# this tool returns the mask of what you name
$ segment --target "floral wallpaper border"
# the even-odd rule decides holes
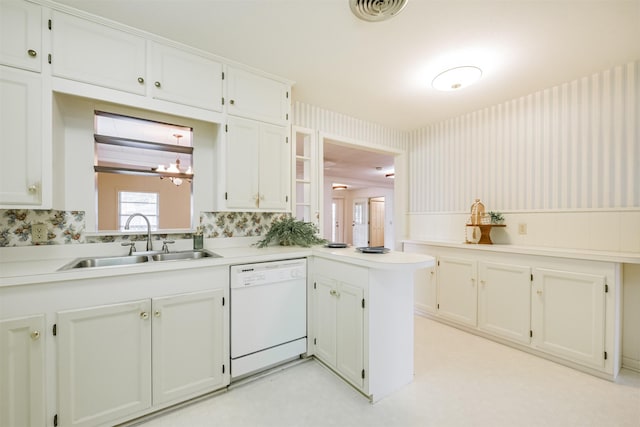
[[[85,236],[85,213],[81,211],[2,209],[0,213],[0,247],[10,247],[40,245],[52,245],[138,241],[146,238],[145,234],[90,236]],[[260,236],[266,233],[274,221],[289,215],[287,213],[243,212],[201,212],[200,217],[200,224],[205,238],[223,238]],[[35,224],[45,224],[47,228],[47,241],[42,243],[33,243],[31,237],[31,227]],[[168,239],[189,239],[193,236],[190,232],[183,234],[152,234],[153,239],[157,240]]]

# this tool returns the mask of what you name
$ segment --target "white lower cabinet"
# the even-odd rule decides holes
[[[473,326],[477,326],[477,306],[476,262],[469,259],[449,257],[439,257],[437,270],[438,280],[438,314],[450,320],[467,325]]]
[[[499,338],[501,342],[518,344],[520,349],[527,349],[556,360],[561,360],[581,369],[585,367],[614,378],[620,369],[621,336],[619,303],[620,293],[620,267],[613,263],[567,259],[557,259],[552,257],[483,252],[475,254],[473,250],[422,246],[418,244],[405,244],[405,251],[425,253],[438,257],[436,280],[437,296],[435,303],[438,308],[435,313],[430,307],[434,304],[428,270],[421,270],[416,278],[414,307],[417,312],[473,332],[478,330],[485,336]]]
[[[92,426],[104,424],[144,410],[151,406],[151,300],[142,300],[127,303],[60,312],[57,319],[58,369],[58,424],[64,426]]]
[[[224,306],[225,290],[216,290],[176,296],[157,298],[152,299],[153,319],[152,344],[152,355],[153,405],[174,401],[200,392],[217,389],[225,385],[225,353],[223,344],[225,337]]]
[[[503,338],[526,344],[530,343],[531,337],[530,323],[531,317],[530,297],[531,287],[531,267],[525,266],[488,262],[478,262],[479,287],[478,294],[478,327],[482,330],[499,336]]]
[[[154,406],[165,406],[224,386],[227,378],[224,360],[227,354],[225,311],[227,307],[223,306],[226,290],[219,289],[180,295],[154,298],[103,306],[58,312],[56,329],[58,344],[58,423],[65,426],[95,426],[127,419]]]
[[[315,297],[316,305],[315,309],[317,330],[315,340],[317,357],[333,368],[347,380],[359,388],[363,387],[364,353],[364,309],[362,304],[364,293],[363,288],[360,286],[322,277],[318,277],[316,281]]]
[[[0,321],[0,426],[45,426],[45,390],[44,386],[45,346],[45,315],[37,315],[21,318],[11,319]]]
[[[314,300],[315,328],[314,340],[316,357],[334,369],[340,375],[359,389],[363,389],[364,381],[364,322],[365,316],[364,289],[367,283],[367,272],[366,268],[349,266],[343,264],[324,261],[332,265],[330,270],[322,269],[322,272],[315,276],[313,296]],[[352,281],[338,280],[341,270],[351,270],[350,275],[352,279],[362,279]]]
[[[437,314],[437,292],[436,269],[435,267],[428,267],[430,268],[421,269],[416,272],[414,283],[414,307],[417,312],[428,314]]]
[[[576,361],[597,368],[602,368],[605,363],[605,298],[606,292],[604,276],[567,271],[538,268],[533,271],[532,313],[533,343],[536,348],[554,355]]]

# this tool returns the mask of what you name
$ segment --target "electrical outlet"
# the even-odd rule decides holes
[[[518,234],[522,235],[526,235],[527,233],[527,224],[525,223],[519,223],[518,226]]]
[[[48,230],[46,224],[39,223],[41,224],[33,224],[31,227],[31,233],[32,243],[45,243],[48,239]]]

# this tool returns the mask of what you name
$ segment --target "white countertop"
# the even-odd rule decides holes
[[[24,252],[25,256],[12,257],[8,260],[4,259],[0,263],[0,287],[53,282],[57,282],[109,276],[122,276],[155,272],[261,262],[304,257],[317,256],[375,269],[386,269],[421,268],[433,265],[434,258],[427,255],[392,251],[385,254],[361,254],[351,247],[343,249],[333,249],[321,247],[310,248],[273,246],[266,248],[259,248],[252,246],[205,248],[222,256],[218,258],[207,258],[195,260],[157,261],[131,265],[87,268],[57,271],[62,267],[74,259],[87,256],[113,256],[113,253],[92,253],[88,250],[79,252],[77,247],[72,251],[58,251],[43,257],[36,250],[17,250],[18,253]],[[8,249],[4,248],[5,257]]]
[[[545,256],[563,258],[598,261],[634,264],[640,264],[640,253],[617,252],[611,251],[597,251],[580,249],[564,248],[542,247],[530,247],[505,244],[467,244],[458,242],[446,241],[408,240],[403,240],[403,243],[431,246],[446,247],[460,249],[517,254]]]

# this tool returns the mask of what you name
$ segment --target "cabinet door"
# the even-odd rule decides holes
[[[153,404],[157,405],[217,389],[224,386],[229,374],[223,374],[223,366],[228,356],[228,337],[225,330],[223,299],[225,295],[224,289],[153,299],[152,303],[153,309],[152,358],[153,370]]]
[[[287,124],[289,102],[288,95],[289,85],[237,68],[228,67],[227,78],[227,92],[229,100],[227,110],[229,114],[282,125]]]
[[[62,312],[58,313],[57,333],[58,347],[58,378],[59,426],[92,426],[106,424],[151,407],[151,304],[149,299],[127,303]]]
[[[222,67],[221,63],[171,47],[152,42],[151,47],[151,63],[150,82],[154,98],[215,111],[222,111]]]
[[[533,343],[536,348],[573,361],[601,369],[604,365],[605,284],[605,278],[601,276],[556,270],[538,268],[533,271],[534,279],[532,289],[532,311]]]
[[[260,130],[259,167],[259,206],[261,209],[276,210],[288,210],[289,193],[291,183],[290,179],[291,157],[290,147],[287,141],[286,128],[279,126],[275,126],[261,123]]]
[[[314,311],[315,319],[314,323],[315,335],[314,339],[315,347],[315,355],[324,362],[333,367],[336,367],[336,319],[337,311],[335,294],[336,290],[336,284],[334,280],[318,276],[315,281],[314,298]]]
[[[103,25],[62,13],[54,11],[52,23],[52,75],[78,81],[137,94],[145,95],[146,61],[146,42],[143,38]]]
[[[41,72],[41,63],[42,47],[41,6],[21,0],[1,0],[0,5],[0,63],[3,64],[37,72]]]
[[[234,209],[241,208],[258,209],[259,187],[259,153],[260,123],[250,120],[235,118],[230,118],[228,122],[227,135],[225,148],[226,168],[225,178],[226,188],[225,193],[226,207]]]
[[[478,275],[480,283],[478,294],[478,327],[487,332],[515,341],[526,344],[530,344],[530,317],[531,271],[530,267],[484,262],[480,262],[478,266]]]
[[[437,274],[438,286],[438,306],[439,314],[446,318],[466,325],[477,326],[477,297],[476,274],[476,262],[471,260],[445,257],[441,257],[438,261],[438,270]]]
[[[44,330],[45,326],[44,315],[0,321],[0,426],[45,426],[44,358]]]
[[[336,367],[339,373],[359,388],[363,387],[363,375],[362,373],[364,361],[363,353],[364,349],[364,310],[362,302],[364,293],[362,288],[348,283],[340,282],[335,299],[337,303],[337,325],[336,334],[337,348]]]
[[[42,85],[40,75],[30,72],[15,69],[8,67],[0,66],[0,130],[0,158],[3,159],[0,169],[0,206],[5,205],[40,205],[42,201],[42,156],[43,150],[42,127]]]
[[[417,270],[414,279],[414,306],[416,311],[420,313],[426,313],[433,314],[437,313],[437,290],[435,274],[435,267],[428,268]]]

